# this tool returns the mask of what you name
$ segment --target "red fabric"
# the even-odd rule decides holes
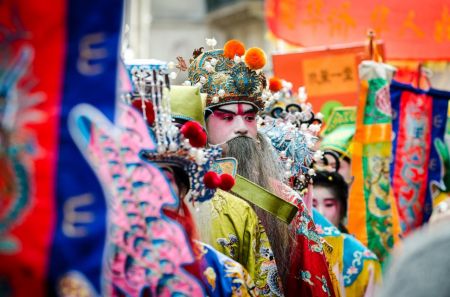
[[[163,210],[164,214],[170,218],[178,222],[183,228],[186,232],[190,242],[191,249],[193,250],[196,260],[196,261],[184,267],[188,272],[195,276],[198,280],[202,279],[201,269],[202,263],[200,262],[202,258],[197,257],[199,252],[196,249],[197,245],[193,242],[198,239],[198,235],[196,231],[195,223],[187,206],[184,202],[180,200],[181,205],[180,208],[182,208],[178,212],[168,209]]]
[[[145,109],[145,114],[148,125],[152,126],[154,124],[155,118],[155,114],[152,102],[148,101],[144,101]],[[143,113],[142,102],[142,100],[143,99],[139,98],[132,101],[132,106],[134,107],[142,113]]]
[[[324,252],[318,252],[312,251],[318,244],[303,234],[296,234],[296,240],[291,258],[292,259],[290,273],[290,279],[287,283],[287,289],[286,296],[312,296],[316,297],[321,296],[336,296],[333,286],[331,278],[329,274],[328,265]],[[299,207],[299,212],[294,220],[299,220],[302,212],[304,216],[311,218],[308,212],[305,208],[304,204],[297,204]],[[301,272],[303,271],[308,271],[311,275],[310,281],[311,281],[313,285],[302,279]],[[309,232],[314,232],[317,234],[315,225],[312,219],[307,224]]]
[[[51,237],[55,217],[54,194],[55,167],[57,159],[56,153],[58,138],[58,123],[60,96],[62,88],[62,73],[64,65],[66,31],[65,26],[66,1],[59,1],[45,0],[39,1],[17,0],[5,0],[0,2],[0,24],[14,34],[18,33],[23,35],[17,39],[10,39],[10,44],[5,39],[5,32],[2,33],[2,58],[9,54],[16,55],[21,47],[26,45],[31,46],[34,52],[34,58],[24,77],[19,83],[20,88],[31,81],[35,83],[28,92],[32,95],[41,91],[44,101],[35,107],[46,115],[46,119],[42,123],[32,124],[22,127],[18,134],[31,133],[35,136],[36,142],[34,148],[38,150],[38,155],[26,165],[30,172],[30,179],[31,192],[28,205],[19,212],[13,225],[4,234],[0,234],[1,238],[12,237],[17,239],[21,249],[11,254],[0,253],[0,276],[9,275],[14,296],[45,296],[44,280],[46,276]]]
[[[297,193],[284,184],[279,184],[277,194],[285,200],[297,205],[298,211],[290,225],[292,232],[295,232],[295,241],[292,245],[291,250],[291,259],[290,272],[286,284],[287,286],[285,294],[286,297],[295,296],[312,296],[317,297],[322,296],[326,297],[331,296],[336,296],[331,278],[329,274],[329,266],[324,253],[321,240],[316,230],[315,225],[311,216],[303,201]],[[307,281],[302,277],[309,274]]]
[[[394,192],[397,202],[400,219],[403,227],[403,231],[407,233],[422,225],[424,216],[424,208],[428,183],[428,171],[426,167],[429,163],[430,155],[433,120],[432,108],[433,98],[426,94],[417,94],[405,91],[401,94],[400,107],[400,115],[397,137],[396,161],[394,165],[394,172],[392,178],[392,187],[397,190]],[[421,126],[423,135],[412,135],[411,130],[414,124]],[[415,144],[413,137],[417,137]]]

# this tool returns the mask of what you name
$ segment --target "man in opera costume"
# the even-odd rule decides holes
[[[234,157],[237,161],[237,173],[244,178],[281,197],[282,201],[270,200],[264,191],[255,190],[252,205],[267,233],[273,252],[281,282],[280,294],[287,296],[335,296],[340,294],[333,289],[332,279],[324,253],[322,242],[316,231],[314,223],[301,197],[289,187],[282,183],[282,167],[273,151],[273,147],[258,130],[257,125],[258,114],[271,94],[266,89],[266,79],[262,71],[266,61],[265,53],[260,48],[251,48],[246,50],[243,44],[236,40],[230,40],[225,44],[224,49],[213,49],[202,53],[197,51],[189,67],[189,84],[199,86],[202,93],[206,93],[205,115],[209,146],[221,146],[226,157]],[[209,242],[220,250],[215,241],[220,242],[219,235],[228,233],[227,226],[217,225],[214,219],[208,225],[215,202],[213,197],[211,207],[196,214],[197,221],[202,221],[199,226],[204,234],[210,234]],[[293,204],[297,207],[297,214],[289,225],[279,219],[284,215],[273,211],[275,203],[283,206],[283,202]],[[230,196],[221,196],[219,200],[226,201]],[[225,246],[224,253],[230,255]]]

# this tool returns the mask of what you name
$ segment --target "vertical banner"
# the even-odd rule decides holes
[[[391,165],[391,171],[392,185],[400,216],[402,231],[407,233],[422,225],[429,219],[432,209],[432,199],[431,186],[432,182],[439,183],[441,179],[442,165],[437,150],[433,144],[436,139],[444,140],[447,117],[448,101],[450,97],[450,93],[431,89],[427,91],[393,81],[390,88],[390,92],[393,112],[393,130],[395,138],[393,144],[393,159]]]
[[[65,23],[66,1],[27,1],[5,0],[0,2],[0,25],[2,33],[0,39],[0,185],[0,296],[46,296],[45,287],[49,255],[56,214],[55,185],[59,115],[63,78],[62,73],[65,62],[66,40]]]
[[[350,190],[348,217],[348,230],[353,234],[371,250],[377,255],[381,262],[385,259],[394,244],[399,232],[398,216],[393,197],[390,182],[389,166],[391,158],[391,133],[392,129],[391,118],[391,108],[389,94],[389,84],[395,69],[387,64],[365,61],[360,64],[359,69],[362,86],[362,90],[357,109],[356,131],[353,139],[352,162],[352,172],[355,178]]]
[[[59,130],[59,137],[56,185],[57,213],[49,270],[50,284],[58,287],[63,279],[69,288],[79,281],[77,277],[86,278],[96,292],[100,292],[100,280],[105,238],[106,210],[105,199],[97,178],[71,138],[68,128],[68,115],[74,106],[82,102],[91,104],[101,110],[108,119],[113,120],[115,103],[119,44],[123,4],[122,0],[102,0],[93,2],[88,0],[69,0],[67,4],[66,29],[68,45],[65,58],[64,87],[62,91]],[[73,278],[73,271],[77,272]]]
[[[114,113],[117,57],[122,15],[122,0],[106,1],[69,0],[56,2],[47,0],[39,1],[5,0],[0,3],[1,48],[0,103],[0,165],[2,169],[0,187],[0,291],[3,296],[46,296],[53,293],[61,276],[73,270],[89,281],[98,293],[100,286],[100,272],[103,255],[105,224],[105,205],[102,191],[93,173],[70,137],[67,126],[67,115],[73,106],[82,102],[87,102],[101,109],[112,120]]]

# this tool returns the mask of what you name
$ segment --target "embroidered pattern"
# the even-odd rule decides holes
[[[311,273],[308,271],[301,271],[301,276],[302,280],[312,286],[314,286],[314,284],[311,280]]]
[[[343,271],[344,285],[347,287],[353,284],[356,280],[363,269],[364,261],[369,260],[377,260],[377,256],[364,246],[349,235],[347,234],[343,234],[344,238],[344,258],[343,265],[344,263]]]
[[[272,250],[267,247],[262,246],[260,249],[260,254],[265,260],[261,266],[261,271],[265,276],[266,284],[263,288],[259,288],[261,295],[270,295],[274,294],[276,296],[283,296],[281,286],[281,281],[279,277],[275,259],[274,259]]]
[[[224,238],[219,238],[217,239],[217,243],[219,244],[227,250],[229,254],[232,258],[236,257],[236,251],[239,242],[237,236],[234,234],[228,234],[228,239]]]
[[[57,290],[59,296],[64,297],[95,297],[99,296],[87,278],[81,273],[77,271],[70,271],[62,276],[59,280]]]
[[[166,205],[176,205],[178,202],[162,172],[152,164],[139,159],[140,149],[156,150],[155,143],[149,134],[145,121],[139,113],[129,106],[120,105],[120,116],[116,126],[112,125],[98,110],[89,105],[78,105],[71,111],[69,125],[72,136],[98,176],[106,193],[109,216],[107,240],[108,243],[103,274],[104,288],[103,295],[114,296],[138,296],[142,294],[159,295],[183,294],[187,296],[203,296],[203,290],[197,280],[183,270],[182,266],[194,260],[187,238],[181,226],[162,214],[162,207]]]
[[[257,275],[255,280],[257,287],[258,292],[260,296],[283,296],[281,286],[282,288],[280,277],[279,279],[278,271],[272,249],[268,240],[264,229],[260,221],[258,221],[258,229],[256,230],[260,235],[259,249],[256,254],[258,263],[256,264],[260,266],[257,270],[258,275]]]
[[[394,225],[394,219],[398,214],[391,208],[393,201],[390,179],[390,165],[392,150],[392,118],[390,109],[386,104],[388,99],[390,79],[395,69],[389,65],[370,61],[363,61],[359,66],[363,94],[357,108],[364,111],[361,120],[357,121],[355,134],[353,140],[353,150],[352,167],[354,171],[355,177],[349,198],[349,216],[348,227],[351,232],[355,233],[358,238],[367,240],[368,248],[375,252],[382,261],[388,254],[396,241],[397,231]],[[365,212],[365,222],[356,219],[361,211]],[[364,222],[364,229],[360,226]],[[370,142],[365,141],[370,138]]]
[[[231,279],[232,291],[233,292],[232,296],[242,296],[243,288],[254,290],[255,286],[253,282],[246,271],[245,271],[241,265],[234,261],[228,260],[224,262],[225,270],[225,276]]]
[[[17,51],[16,56],[9,57],[8,45],[2,44],[5,48],[5,53],[0,60],[2,67],[0,71],[0,195],[0,253],[13,254],[19,251],[21,244],[19,239],[9,233],[14,227],[22,221],[34,203],[32,199],[34,191],[34,161],[38,158],[39,144],[36,132],[29,128],[28,124],[38,124],[46,121],[46,114],[36,107],[45,100],[41,93],[32,93],[29,86],[20,86],[24,79],[33,80],[29,76],[29,68],[33,58],[34,52],[33,48],[28,45],[22,45]],[[20,33],[16,36],[6,36],[5,40],[21,39]]]
[[[324,293],[326,293],[329,297],[330,295],[330,291],[328,287],[327,280],[325,276],[320,277],[316,276],[317,279],[320,280],[320,281],[322,285],[321,287]]]
[[[200,255],[196,255],[202,264],[206,267],[203,268],[203,282],[206,286],[207,295],[212,297],[227,296],[257,296],[255,285],[248,273],[243,267],[242,265],[225,255],[218,252],[211,247],[200,242],[195,242],[198,249],[202,251]]]
[[[215,290],[216,286],[216,274],[213,268],[209,267],[203,272],[203,273],[205,277],[206,277],[209,284],[212,287],[213,291]]]
[[[326,221],[322,216],[317,214],[317,210],[313,209],[313,217],[316,227],[317,233],[322,237],[333,237],[340,236],[341,232],[333,225],[329,222]]]
[[[422,225],[431,216],[433,196],[431,183],[441,182],[442,174],[442,164],[434,144],[437,139],[443,140],[445,135],[447,117],[448,101],[444,100],[450,96],[448,92],[432,90],[426,91],[415,88],[411,86],[398,83],[394,81],[390,87],[394,112],[393,123],[394,138],[393,143],[393,161],[391,165],[391,178],[393,186],[396,190],[394,193],[397,203],[402,231],[407,233]]]
[[[300,195],[288,187],[284,185],[281,197],[297,205],[298,211],[290,226],[291,230],[295,233],[296,237],[297,250],[302,252],[297,254],[292,254],[291,274],[298,276],[294,279],[290,280],[287,285],[287,295],[297,293],[307,296],[334,296],[334,291],[328,290],[332,285],[329,276],[329,268],[325,257],[323,240],[316,231],[316,227],[314,222],[310,215],[308,210]],[[303,282],[297,282],[299,274]],[[321,285],[319,288],[319,282]]]

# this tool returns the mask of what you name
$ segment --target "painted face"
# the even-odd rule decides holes
[[[336,226],[338,226],[341,220],[340,216],[340,212],[341,206],[338,200],[334,196],[332,192],[328,188],[317,186],[319,187],[313,187],[313,207],[315,208],[323,215],[332,223]]]
[[[256,108],[249,104],[243,103],[241,104],[232,104],[221,106],[215,109],[211,115],[207,118],[206,125],[208,133],[208,140],[210,144],[217,145],[223,144],[232,139],[239,136],[247,136],[256,139],[257,135]]]

